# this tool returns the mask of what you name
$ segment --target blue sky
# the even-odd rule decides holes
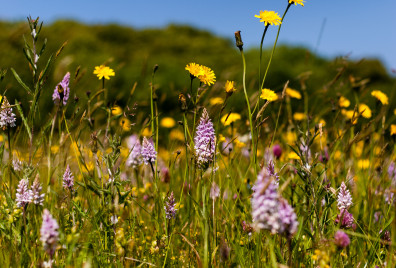
[[[29,14],[33,17],[39,16],[46,24],[61,18],[73,19],[87,23],[94,24],[117,23],[137,28],[158,27],[163,27],[171,23],[186,24],[198,27],[228,38],[233,38],[235,30],[241,30],[243,39],[246,46],[258,46],[264,26],[253,16],[261,10],[273,10],[282,15],[287,5],[287,0],[215,1],[204,0],[196,1],[176,0],[160,1],[156,0],[144,1],[122,0],[103,1],[73,0],[62,1],[46,0],[39,1],[23,0],[6,1],[0,0],[0,20],[24,20]],[[320,55],[328,57],[347,55],[354,59],[360,59],[364,57],[379,57],[385,64],[388,72],[396,68],[396,0],[306,0],[304,7],[293,5],[289,11],[282,27],[279,42],[284,43],[305,46],[317,51]],[[265,45],[271,45],[275,37],[276,27],[270,27],[266,40]],[[323,24],[324,28],[319,46],[316,46]]]

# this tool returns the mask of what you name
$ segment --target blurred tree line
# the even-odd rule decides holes
[[[149,105],[148,95],[153,67],[155,63],[159,65],[154,84],[157,92],[161,112],[172,114],[178,111],[178,93],[189,91],[190,79],[188,72],[184,70],[187,63],[194,62],[208,66],[214,70],[218,81],[207,93],[207,100],[212,96],[224,96],[223,87],[226,80],[235,80],[238,88],[237,97],[231,98],[229,106],[236,112],[242,112],[245,108],[242,86],[242,65],[241,58],[232,38],[226,39],[215,36],[209,32],[193,28],[189,26],[170,25],[162,29],[148,29],[140,30],[112,24],[108,25],[87,25],[72,21],[58,21],[48,25],[44,23],[39,44],[44,38],[48,39],[46,51],[38,63],[44,66],[51,53],[55,53],[66,40],[67,44],[49,72],[41,101],[41,111],[49,111],[53,109],[52,94],[56,85],[68,71],[72,74],[71,98],[78,97],[80,102],[87,101],[86,92],[93,94],[101,88],[101,83],[93,73],[94,67],[101,64],[107,65],[115,70],[116,75],[106,82],[106,86],[109,90],[110,105],[131,106],[136,100],[142,108]],[[289,86],[300,91],[305,86],[310,98],[310,110],[321,109],[324,100],[334,102],[340,94],[353,99],[353,92],[369,96],[369,90],[380,90],[388,94],[391,104],[395,104],[394,90],[396,80],[389,75],[381,62],[375,59],[369,59],[356,62],[341,58],[330,60],[319,57],[303,47],[278,46],[264,86],[280,92],[288,79]],[[27,85],[32,79],[22,50],[24,42],[23,36],[30,41],[29,27],[26,22],[11,23],[7,22],[0,22],[0,68],[7,69],[14,68]],[[246,53],[247,63],[247,85],[250,96],[258,92],[258,76],[259,54],[258,49],[247,49]],[[12,104],[16,97],[24,106],[28,105],[25,92],[17,82],[9,70],[4,80],[0,85],[0,95],[7,89],[7,96]],[[263,70],[265,70],[270,54],[269,46],[263,53]],[[136,87],[133,96],[129,98],[130,92],[136,82]],[[374,103],[376,99],[367,97],[368,102]],[[73,78],[78,70],[79,74],[78,81]],[[365,83],[362,87],[355,88],[357,83]],[[298,106],[294,109],[303,111]]]

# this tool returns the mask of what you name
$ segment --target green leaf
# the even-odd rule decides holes
[[[18,100],[16,98],[15,100],[15,104],[24,124],[29,136],[29,139],[32,140],[32,136],[29,126],[25,117],[24,116],[22,109],[19,104]]]
[[[28,94],[32,94],[32,92],[28,86],[24,83],[16,72],[12,67],[11,70],[12,71],[15,78],[18,82],[28,93]]]

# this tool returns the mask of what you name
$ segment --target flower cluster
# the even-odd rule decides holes
[[[74,182],[74,178],[70,169],[70,167],[68,164],[67,167],[63,175],[63,186],[65,189],[69,189],[72,193],[73,192]]]
[[[17,190],[16,197],[17,206],[20,207],[25,208],[28,204],[32,202],[33,198],[33,192],[28,187],[28,180],[26,179],[21,179],[18,186]]]
[[[206,109],[204,108],[199,124],[197,128],[195,138],[194,136],[195,152],[197,164],[201,169],[206,169],[213,160],[215,151],[215,133],[214,129],[213,124],[210,119]]]
[[[16,126],[15,122],[16,120],[15,115],[12,111],[12,110],[11,106],[6,97],[4,97],[3,102],[1,106],[0,117],[0,127],[4,130],[8,127],[14,127]],[[1,101],[1,97],[0,99]]]
[[[175,218],[177,209],[175,207],[175,199],[172,191],[171,193],[168,197],[168,199],[165,203],[164,209],[165,209],[166,218],[168,219],[172,219]]]
[[[49,254],[51,258],[55,252],[58,240],[59,240],[59,234],[58,232],[59,226],[56,220],[55,220],[47,209],[44,209],[43,214],[43,218],[42,225],[40,231],[40,240],[42,241],[45,251]]]
[[[43,205],[44,199],[45,194],[43,192],[41,195],[42,187],[39,181],[39,177],[37,175],[36,177],[31,188],[32,192],[32,202],[36,205]]]
[[[54,102],[61,103],[64,105],[66,105],[69,98],[70,89],[69,86],[70,78],[70,74],[68,71],[60,83],[55,87],[52,97]]]
[[[208,67],[194,63],[189,63],[185,68],[185,70],[189,71],[192,78],[197,78],[203,83],[210,86],[210,85],[215,83],[216,81],[216,77],[212,69]]]
[[[139,140],[138,136],[135,134],[128,137],[127,142],[127,147],[131,150],[127,160],[126,162],[127,166],[129,166],[133,168],[137,168],[138,166],[142,164],[142,157],[141,153],[142,147]]]
[[[156,152],[152,141],[150,139],[150,141],[145,137],[144,136],[141,152],[141,154],[143,158],[144,163],[147,165],[150,163],[154,163],[156,160],[157,156],[157,152]]]
[[[340,211],[344,209],[348,210],[347,209],[352,205],[352,199],[351,195],[344,182],[342,182],[340,188],[338,195],[337,204],[338,202],[338,207]]]
[[[351,228],[355,229],[356,227],[353,216],[352,214],[348,212],[349,207],[352,205],[352,199],[351,195],[344,182],[342,182],[339,192],[337,202],[338,208],[340,212],[337,216],[335,222],[340,225],[341,228]]]
[[[289,237],[296,233],[298,225],[297,217],[292,207],[288,203],[287,201],[280,197],[277,190],[278,186],[276,182],[275,173],[271,174],[271,168],[264,168],[259,174],[256,182],[252,189],[253,189],[253,194],[251,202],[252,206],[252,213],[253,223],[257,229],[265,229],[270,230],[272,234],[279,233]]]
[[[335,235],[334,240],[335,245],[340,248],[346,248],[350,243],[350,239],[347,234],[340,230],[338,230]]]

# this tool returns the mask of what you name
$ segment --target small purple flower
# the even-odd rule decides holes
[[[339,192],[337,201],[338,205],[338,207],[340,211],[345,209],[346,211],[352,204],[352,199],[351,195],[344,182],[342,182]]]
[[[320,153],[319,157],[319,161],[323,163],[327,163],[329,159],[329,156],[327,147],[325,147],[323,152]]]
[[[197,127],[196,132],[194,139],[195,146],[194,146],[197,164],[200,169],[206,169],[213,160],[215,151],[215,133],[214,129],[213,124],[210,119],[206,109],[204,107],[200,121]]]
[[[218,185],[213,181],[210,191],[210,197],[213,201],[214,200],[218,197],[220,196],[220,189]]]
[[[128,147],[131,151],[128,157],[126,164],[131,167],[136,169],[138,166],[142,164],[142,157],[141,153],[142,147],[139,140],[138,136],[135,134],[134,134],[127,138],[127,145]]]
[[[278,160],[281,157],[282,153],[282,149],[280,145],[279,144],[275,144],[272,148],[273,154]]]
[[[16,120],[15,115],[12,111],[12,109],[6,97],[5,96],[1,107],[0,116],[0,127],[4,130],[8,127],[14,127],[16,126],[15,122]]]
[[[26,179],[21,179],[18,186],[16,196],[17,206],[20,207],[25,208],[28,204],[32,202],[33,197],[33,193],[32,190],[29,189],[28,184],[28,180]]]
[[[57,221],[55,220],[47,209],[44,209],[43,214],[43,220],[40,232],[41,237],[40,238],[44,246],[45,251],[49,254],[51,259],[56,249],[57,243],[59,239],[59,235],[58,231],[59,227]]]
[[[150,163],[154,163],[156,160],[157,156],[157,152],[156,152],[152,141],[150,139],[150,141],[145,137],[144,136],[141,153],[144,162],[147,166]]]
[[[168,219],[172,219],[176,217],[176,213],[177,209],[175,207],[175,199],[172,191],[171,193],[168,197],[168,201],[165,202],[165,206],[164,207],[167,220]]]
[[[52,97],[54,102],[63,103],[63,105],[66,105],[69,97],[70,90],[69,86],[70,78],[70,74],[71,73],[67,72],[62,81],[55,87]]]
[[[350,239],[347,234],[340,230],[338,230],[335,234],[334,238],[334,242],[337,247],[341,249],[344,248],[346,248],[350,243]]]
[[[35,179],[31,188],[32,192],[32,202],[36,205],[41,205],[42,207],[43,203],[45,194],[41,194],[42,188],[42,187],[39,181],[39,177],[37,176]]]
[[[63,186],[65,189],[69,189],[72,193],[73,192],[74,182],[74,178],[70,169],[70,167],[68,164],[67,167],[64,173],[63,178]]]

